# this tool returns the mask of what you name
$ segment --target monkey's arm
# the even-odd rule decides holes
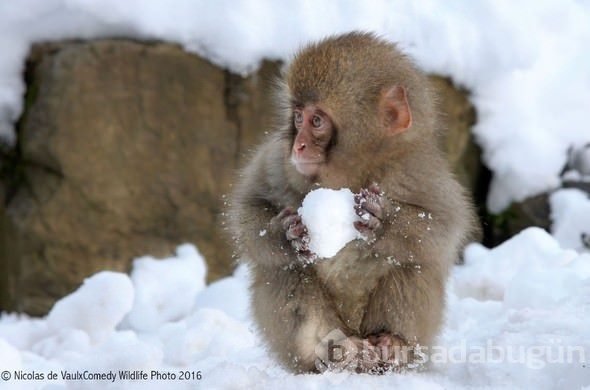
[[[297,260],[297,254],[306,250],[305,239],[305,229],[293,208],[288,206],[299,201],[290,193],[286,184],[282,183],[281,175],[277,171],[281,166],[281,159],[263,146],[244,170],[237,184],[232,198],[230,202],[228,215],[232,238],[236,241],[240,255],[243,259],[259,265],[282,266],[288,265]]]
[[[450,247],[454,249],[458,243],[453,240],[452,228],[439,225],[436,215],[425,209],[415,205],[404,203],[391,199],[376,185],[372,185],[355,196],[356,203],[355,210],[362,220],[355,223],[356,228],[366,237],[366,248],[370,254],[377,258],[382,257],[392,264],[405,265],[418,265],[424,263],[435,262],[452,263]],[[423,255],[424,248],[440,248],[436,258],[431,258]],[[448,236],[448,241],[444,238]]]

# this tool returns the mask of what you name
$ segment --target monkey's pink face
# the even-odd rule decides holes
[[[301,107],[295,107],[293,110],[293,123],[296,133],[291,152],[291,160],[298,172],[307,177],[313,177],[317,175],[322,165],[326,163],[327,159],[328,149],[334,132],[333,123],[329,115],[314,105],[309,104]]]

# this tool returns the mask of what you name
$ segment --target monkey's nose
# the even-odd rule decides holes
[[[306,147],[306,144],[305,143],[301,143],[297,146],[297,150],[299,151],[303,151]]]

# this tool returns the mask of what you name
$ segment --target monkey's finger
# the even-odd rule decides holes
[[[383,219],[383,209],[381,205],[380,199],[373,199],[369,198],[362,206],[364,210],[373,216],[379,219]]]
[[[312,263],[317,259],[317,255],[313,252],[309,250],[304,250],[306,251],[300,251],[297,253],[297,257],[299,261],[310,264],[311,263]]]
[[[294,240],[298,238],[300,238],[307,234],[307,228],[300,221],[289,226],[286,232],[287,239],[290,240]]]
[[[364,222],[360,221],[355,221],[353,224],[356,229],[361,233],[364,234],[367,232],[371,232],[371,230]]]
[[[367,229],[373,231],[377,230],[382,226],[381,222],[378,218],[369,215],[368,218],[364,218],[360,221],[355,221],[354,224],[355,228],[357,226],[361,227],[361,229]],[[365,216],[368,215],[367,213]]]
[[[296,214],[296,212],[294,208],[290,207],[285,207],[277,216],[277,218],[282,219],[290,215]]]
[[[304,253],[311,252],[309,248],[309,238],[308,236],[304,236],[302,237],[291,241],[292,248],[293,247],[297,253]]]
[[[362,205],[355,205],[354,208],[356,214],[363,219],[367,219],[369,217],[367,212],[363,207]]]
[[[354,195],[354,199],[355,203],[359,205],[364,203],[365,201],[366,203],[366,197],[362,194],[362,190],[361,189],[361,193],[355,194]]]
[[[354,226],[360,234],[363,239],[369,243],[371,243],[375,241],[376,240],[376,236],[375,232],[363,223],[360,221],[356,221],[355,223],[354,221]]]
[[[361,204],[355,205],[354,207],[356,214],[364,220],[367,220],[373,217],[380,219],[384,218],[383,217],[383,210],[380,203],[373,200],[369,200]]]
[[[394,345],[393,339],[391,333],[381,332],[379,333],[371,334],[367,336],[368,341],[373,345],[378,347],[385,346],[389,347]],[[397,341],[396,345],[400,343],[398,342]]]
[[[365,223],[370,229],[374,231],[379,229],[381,227],[381,223],[380,219],[373,216],[370,216],[369,218]]]
[[[289,215],[283,218],[282,223],[283,229],[287,231],[294,225],[300,224],[301,222],[301,218],[299,215],[295,214],[296,215]]]
[[[368,190],[368,191],[374,194],[379,196],[383,196],[383,194],[378,184],[377,183],[373,183],[367,188]]]

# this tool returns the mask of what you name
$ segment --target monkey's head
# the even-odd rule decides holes
[[[322,181],[331,176],[342,175],[348,172],[372,172],[371,162],[385,153],[391,153],[396,144],[402,145],[416,138],[415,132],[432,129],[432,101],[428,91],[426,79],[394,45],[369,33],[354,32],[347,34],[328,38],[303,48],[294,58],[286,72],[283,99],[286,114],[283,118],[290,143],[290,160],[298,173],[314,181]]]

